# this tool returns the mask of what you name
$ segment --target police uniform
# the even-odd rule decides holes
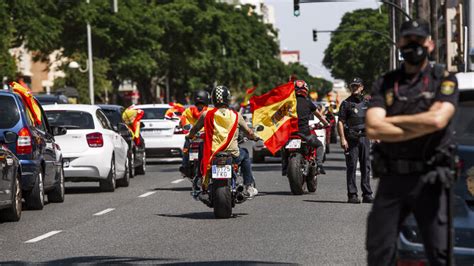
[[[424,176],[434,168],[430,163],[442,151],[452,144],[453,129],[450,123],[446,128],[430,134],[406,141],[394,143],[388,143],[382,142],[374,148],[374,165],[372,170],[380,179],[377,193],[368,220],[367,240],[368,260],[369,265],[389,265],[394,263],[396,251],[396,243],[400,225],[412,211],[418,224],[423,241],[426,255],[432,265],[445,265],[448,256],[447,237],[447,215],[446,192],[442,183],[438,181],[433,184],[423,182]],[[456,77],[445,71],[443,67],[436,65],[428,65],[418,73],[411,75],[406,74],[403,68],[387,73],[374,84],[369,108],[378,107],[386,109],[386,117],[400,115],[411,115],[428,111],[435,102],[451,102],[456,108],[458,97],[457,82]],[[434,163],[441,167],[449,159],[445,158]]]
[[[344,124],[344,134],[349,146],[345,154],[346,158],[346,165],[347,169],[346,173],[348,198],[357,198],[356,171],[358,160],[360,165],[361,179],[361,187],[363,198],[371,200],[372,191],[370,185],[370,161],[369,157],[370,153],[370,143],[365,134],[365,118],[368,105],[368,101],[360,96],[352,95],[340,104],[339,120]]]

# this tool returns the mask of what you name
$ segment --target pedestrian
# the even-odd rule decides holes
[[[350,82],[351,96],[342,102],[340,108],[338,126],[338,130],[342,147],[344,151],[346,162],[346,171],[347,187],[348,203],[360,203],[356,182],[356,177],[357,161],[360,165],[362,198],[362,202],[367,203],[373,203],[372,191],[370,185],[370,143],[365,133],[365,119],[368,103],[363,94],[364,87],[362,79],[356,77]]]
[[[378,189],[368,220],[368,226],[366,244],[369,265],[394,265],[400,225],[410,213],[414,214],[424,246],[424,250],[430,265],[447,265],[448,254],[447,194],[445,188],[451,186],[455,175],[452,173],[453,155],[453,130],[450,122],[455,112],[458,96],[457,81],[454,75],[450,74],[440,65],[429,65],[428,56],[434,49],[434,43],[430,38],[429,24],[423,19],[404,22],[401,27],[398,46],[404,61],[400,68],[387,73],[375,82],[372,92],[372,96],[367,113],[366,128],[369,137],[381,141],[373,147],[373,175],[380,178]]]

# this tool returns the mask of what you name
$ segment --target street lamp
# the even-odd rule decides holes
[[[84,69],[81,68],[79,63],[76,61],[71,61],[68,65],[69,68],[73,69],[77,69],[81,72],[84,73],[88,71],[89,70],[89,66],[87,62],[86,63],[86,68]]]

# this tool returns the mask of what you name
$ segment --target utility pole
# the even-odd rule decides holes
[[[92,43],[91,30],[91,26],[89,21],[87,21],[87,38],[88,52],[89,78],[89,93],[90,101],[91,105],[94,105],[95,101],[94,92],[94,81],[93,72]],[[86,0],[87,4],[90,4],[90,0]]]
[[[439,4],[437,0],[430,0],[430,9],[431,7],[430,22],[431,28],[432,38],[435,43],[435,48],[432,54],[432,60],[436,62],[438,62],[439,58],[439,37],[438,16],[437,18]]]

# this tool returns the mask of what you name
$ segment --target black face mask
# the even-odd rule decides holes
[[[406,62],[412,65],[418,65],[422,63],[427,57],[428,56],[428,52],[427,48],[415,42],[413,42],[401,47],[400,51],[402,56]]]

